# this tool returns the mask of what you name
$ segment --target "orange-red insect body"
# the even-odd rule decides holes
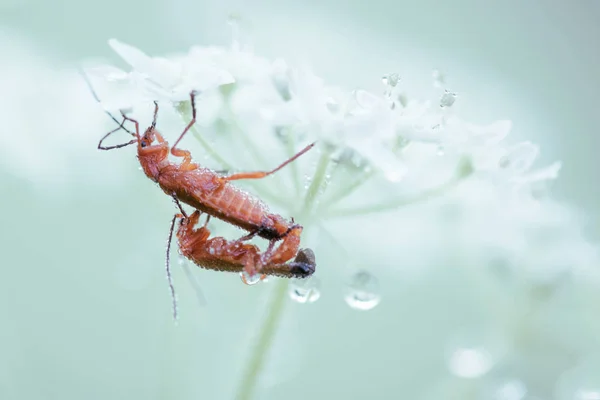
[[[260,272],[265,275],[271,275],[289,278],[303,278],[312,274],[315,269],[315,260],[314,253],[309,249],[299,249],[293,262],[281,263],[273,258],[262,260],[264,256],[257,246],[239,240],[229,241],[221,237],[210,238],[210,231],[205,225],[195,229],[201,214],[198,210],[188,217],[179,214],[175,216],[180,218],[180,224],[177,233],[181,254],[201,267],[220,271],[239,272],[253,270],[262,264]]]
[[[106,150],[123,147],[136,142],[139,162],[146,176],[158,184],[163,191],[177,200],[187,204],[202,212],[230,223],[251,232],[240,241],[249,239],[256,235],[270,240],[269,247],[257,263],[247,263],[246,271],[251,274],[260,272],[267,263],[275,265],[284,264],[298,254],[302,226],[289,222],[278,214],[270,213],[266,205],[259,199],[232,185],[229,181],[241,179],[257,179],[270,175],[296,159],[313,147],[314,143],[308,146],[273,170],[268,172],[250,172],[234,174],[230,176],[221,176],[216,172],[193,163],[189,151],[175,148],[178,143],[196,121],[195,92],[190,93],[192,109],[192,119],[171,149],[156,128],[158,106],[156,102],[152,125],[141,136],[139,132],[139,123],[123,114],[123,121],[118,128],[110,132],[100,140],[98,148]],[[101,143],[111,134],[122,128],[126,119],[135,124],[135,139],[120,145],[105,147]],[[183,159],[179,165],[169,160],[169,153]],[[280,240],[280,245],[274,250],[274,243]]]
[[[168,159],[169,151],[169,145],[155,128],[150,127],[145,132],[138,146],[138,157],[143,170],[149,178],[159,184],[163,191],[169,195],[177,197],[180,201],[214,217],[223,220],[266,239],[280,239],[291,234],[290,230],[296,230],[295,235],[299,235],[303,227],[291,224],[279,215],[270,213],[266,205],[255,197],[231,184],[228,179],[207,168],[201,168],[191,161],[191,156],[189,151],[178,149],[172,149],[172,153],[183,158],[182,164],[171,163]],[[152,144],[155,138],[159,143]]]

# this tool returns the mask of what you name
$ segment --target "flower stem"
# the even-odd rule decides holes
[[[198,131],[195,125],[191,127],[191,131],[193,135],[196,139],[208,153],[208,154],[220,164],[222,168],[228,170],[232,169],[232,166],[215,151],[210,145],[202,136]]]
[[[296,162],[292,162],[289,166],[293,184],[295,189],[296,195],[300,196],[301,191],[300,178],[299,179],[298,165]],[[294,156],[296,152],[294,139],[293,135],[289,134],[285,141],[286,154],[290,158]]]
[[[327,168],[329,164],[330,160],[330,153],[324,150],[319,159],[314,177],[307,191],[302,212],[301,215],[308,216],[320,189],[325,179]]]
[[[251,353],[244,370],[240,386],[235,400],[251,400],[254,393],[261,373],[263,369],[280,321],[282,316],[285,304],[288,285],[289,281],[285,279],[277,279],[273,296],[270,303],[268,314],[261,327],[257,341]],[[307,218],[312,205],[325,178],[326,172],[330,159],[330,152],[324,152],[320,158],[311,184],[306,195],[301,219]]]
[[[417,203],[441,196],[459,184],[463,179],[463,177],[453,177],[453,178],[437,187],[425,190],[411,197],[399,198],[391,200],[387,202],[359,207],[354,208],[342,209],[330,212],[325,215],[325,218],[335,218],[368,214],[372,213],[390,211],[401,207]]]
[[[372,177],[376,174],[374,170],[370,170],[365,172],[350,184],[343,187],[330,196],[326,202],[321,208],[322,210],[326,210],[336,203],[342,200],[352,193],[361,186]]]
[[[288,284],[288,281],[284,279],[278,279],[275,286],[273,296],[270,303],[268,315],[262,325],[257,342],[253,349],[245,369],[238,392],[235,398],[238,400],[250,400],[254,394],[258,380],[263,369],[271,346],[274,338],[284,309]]]

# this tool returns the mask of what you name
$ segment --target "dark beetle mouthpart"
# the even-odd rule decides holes
[[[291,266],[290,271],[293,276],[300,278],[304,278],[310,276],[315,272],[316,268],[316,261],[314,253],[311,249],[300,249],[294,261],[290,262],[289,265]]]

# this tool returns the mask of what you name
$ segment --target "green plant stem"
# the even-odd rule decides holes
[[[250,356],[244,370],[239,389],[235,398],[238,400],[251,400],[256,388],[261,373],[264,367],[284,309],[289,281],[285,279],[277,279],[269,307],[268,314],[262,325],[255,345],[251,352]],[[330,158],[329,152],[324,152],[320,158],[311,184],[305,198],[301,219],[308,218],[310,211],[325,177]]]
[[[320,189],[325,179],[327,168],[329,164],[330,160],[330,153],[325,151],[321,155],[318,162],[315,174],[311,183],[307,191],[304,203],[303,210],[301,214],[304,216],[308,216]]]
[[[330,212],[323,217],[326,218],[336,218],[362,215],[372,213],[390,211],[405,206],[417,203],[441,196],[459,184],[465,177],[453,177],[453,178],[437,187],[425,190],[422,192],[411,197],[401,198],[394,199],[390,201],[377,204],[353,208],[343,209]]]
[[[321,208],[321,210],[327,210],[336,203],[342,200],[352,193],[361,186],[372,177],[376,174],[374,170],[369,171],[365,172],[350,184],[345,186],[341,188],[333,194]]]
[[[232,169],[232,165],[230,164],[218,154],[202,136],[198,131],[195,125],[190,128],[192,133],[195,138],[202,146],[208,153],[208,154],[220,164],[222,168],[228,170]]]
[[[296,162],[292,162],[288,167],[290,170],[291,177],[294,187],[297,196],[300,196],[301,190],[300,180],[299,176],[298,165]],[[295,143],[293,135],[289,134],[285,143],[286,153],[288,156],[290,158],[294,156],[296,152],[295,147]]]
[[[244,372],[238,392],[235,398],[238,400],[250,400],[254,394],[259,377],[264,367],[284,309],[288,285],[288,281],[284,279],[278,279],[275,286],[273,296],[270,303],[268,314],[262,325],[257,341],[252,351]]]

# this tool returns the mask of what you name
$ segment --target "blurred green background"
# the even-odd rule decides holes
[[[430,85],[431,69],[438,68],[447,74],[448,88],[459,94],[457,105],[466,119],[479,123],[511,118],[514,140],[531,140],[542,145],[541,163],[564,160],[560,178],[553,186],[555,197],[573,205],[587,215],[589,234],[598,238],[600,224],[599,190],[595,177],[600,165],[597,114],[600,61],[600,2],[594,0],[564,1],[371,1],[142,1],[118,2],[0,0],[1,142],[0,181],[3,197],[0,213],[3,277],[0,281],[0,308],[5,319],[0,332],[0,399],[232,399],[269,297],[269,284],[246,288],[231,276],[199,271],[205,304],[199,307],[181,272],[177,275],[183,318],[176,327],[172,324],[163,269],[164,245],[173,206],[139,173],[133,151],[97,152],[97,140],[110,126],[91,98],[81,97],[69,103],[67,94],[82,95],[78,88],[64,86],[55,76],[89,58],[124,66],[106,43],[112,36],[155,55],[185,50],[191,45],[228,45],[231,39],[226,17],[232,12],[239,13],[257,54],[307,63],[330,84],[381,91],[381,74],[398,71],[415,95]],[[323,267],[321,299],[313,304],[289,303],[255,396],[260,399],[301,399],[494,398],[492,393],[482,394],[461,381],[449,380],[444,360],[447,334],[462,326],[476,327],[495,319],[479,301],[480,292],[467,275],[448,263],[424,278],[409,278],[378,266],[378,260],[367,260],[381,282],[382,304],[363,314],[343,304],[342,265]],[[565,349],[549,361],[543,358],[533,367],[514,364],[506,368],[519,379],[528,377],[536,397],[553,397],[555,385],[544,365],[571,365],[573,349]],[[597,341],[584,322],[578,322],[582,352]],[[573,292],[557,301],[564,317],[580,303]],[[532,354],[545,355],[555,342],[528,346]],[[398,253],[399,271],[411,269]]]

